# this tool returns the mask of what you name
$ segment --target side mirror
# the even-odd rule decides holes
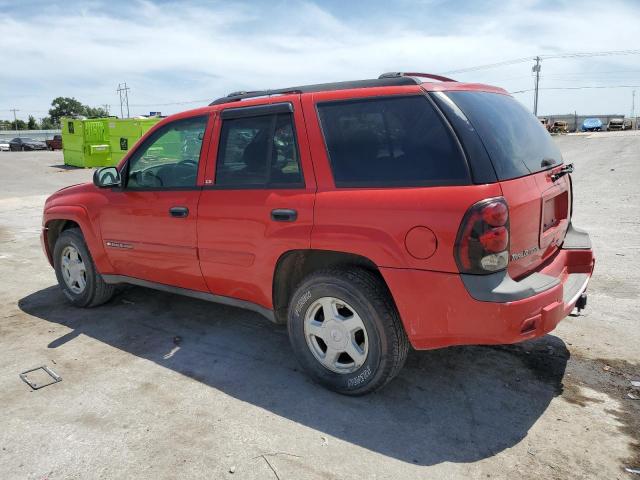
[[[94,173],[93,178],[93,182],[97,187],[102,188],[115,187],[120,186],[121,182],[120,172],[114,167],[103,167],[98,169]]]

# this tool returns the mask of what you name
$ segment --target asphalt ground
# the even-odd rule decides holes
[[[640,136],[633,132],[555,137],[567,162],[574,162],[574,224],[590,231],[597,259],[586,311],[566,318],[552,334],[520,345],[491,347],[473,346],[412,353],[399,377],[377,394],[352,399],[329,392],[311,382],[293,358],[285,330],[251,312],[136,287],[127,288],[105,306],[90,310],[75,309],[66,302],[38,243],[44,198],[58,188],[91,179],[92,171],[64,167],[61,152],[0,152],[0,479],[157,479],[190,478],[288,479],[507,478],[548,479],[634,478],[623,467],[640,467],[640,399],[640,389],[631,388],[630,380],[640,380],[640,329],[638,324],[640,279]],[[61,382],[34,391],[18,377],[20,372],[45,364],[63,378]]]

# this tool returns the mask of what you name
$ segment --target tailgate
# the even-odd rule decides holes
[[[510,229],[510,256],[508,270],[511,277],[516,279],[536,269],[557,251],[562,244],[569,224],[571,207],[571,187],[569,177],[564,175],[554,183],[550,177],[550,171],[546,171],[524,177],[500,182],[504,197],[509,207]]]

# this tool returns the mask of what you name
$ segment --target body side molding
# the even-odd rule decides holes
[[[187,289],[159,283],[122,275],[101,275],[107,284],[115,284],[124,283],[153,289],[190,297],[212,302],[236,307],[253,311],[258,313],[275,323],[275,319],[274,312],[267,308],[249,301],[223,296],[217,295],[210,293]]]

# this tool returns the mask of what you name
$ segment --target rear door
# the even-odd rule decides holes
[[[217,118],[210,158],[199,206],[198,225],[198,244],[201,269],[210,291],[215,294],[248,301],[269,308],[272,303],[273,273],[278,260],[288,250],[309,249],[316,187],[298,94],[278,98],[278,104],[238,107],[237,103],[230,103]]]
[[[511,96],[503,94],[474,91],[455,91],[446,94],[464,113],[479,136],[490,158],[509,208],[510,228],[510,255],[509,272],[512,277],[517,278],[535,269],[555,252],[562,244],[570,220],[571,202],[570,181],[568,176],[552,177],[561,168],[562,157],[552,138],[536,118]]]

